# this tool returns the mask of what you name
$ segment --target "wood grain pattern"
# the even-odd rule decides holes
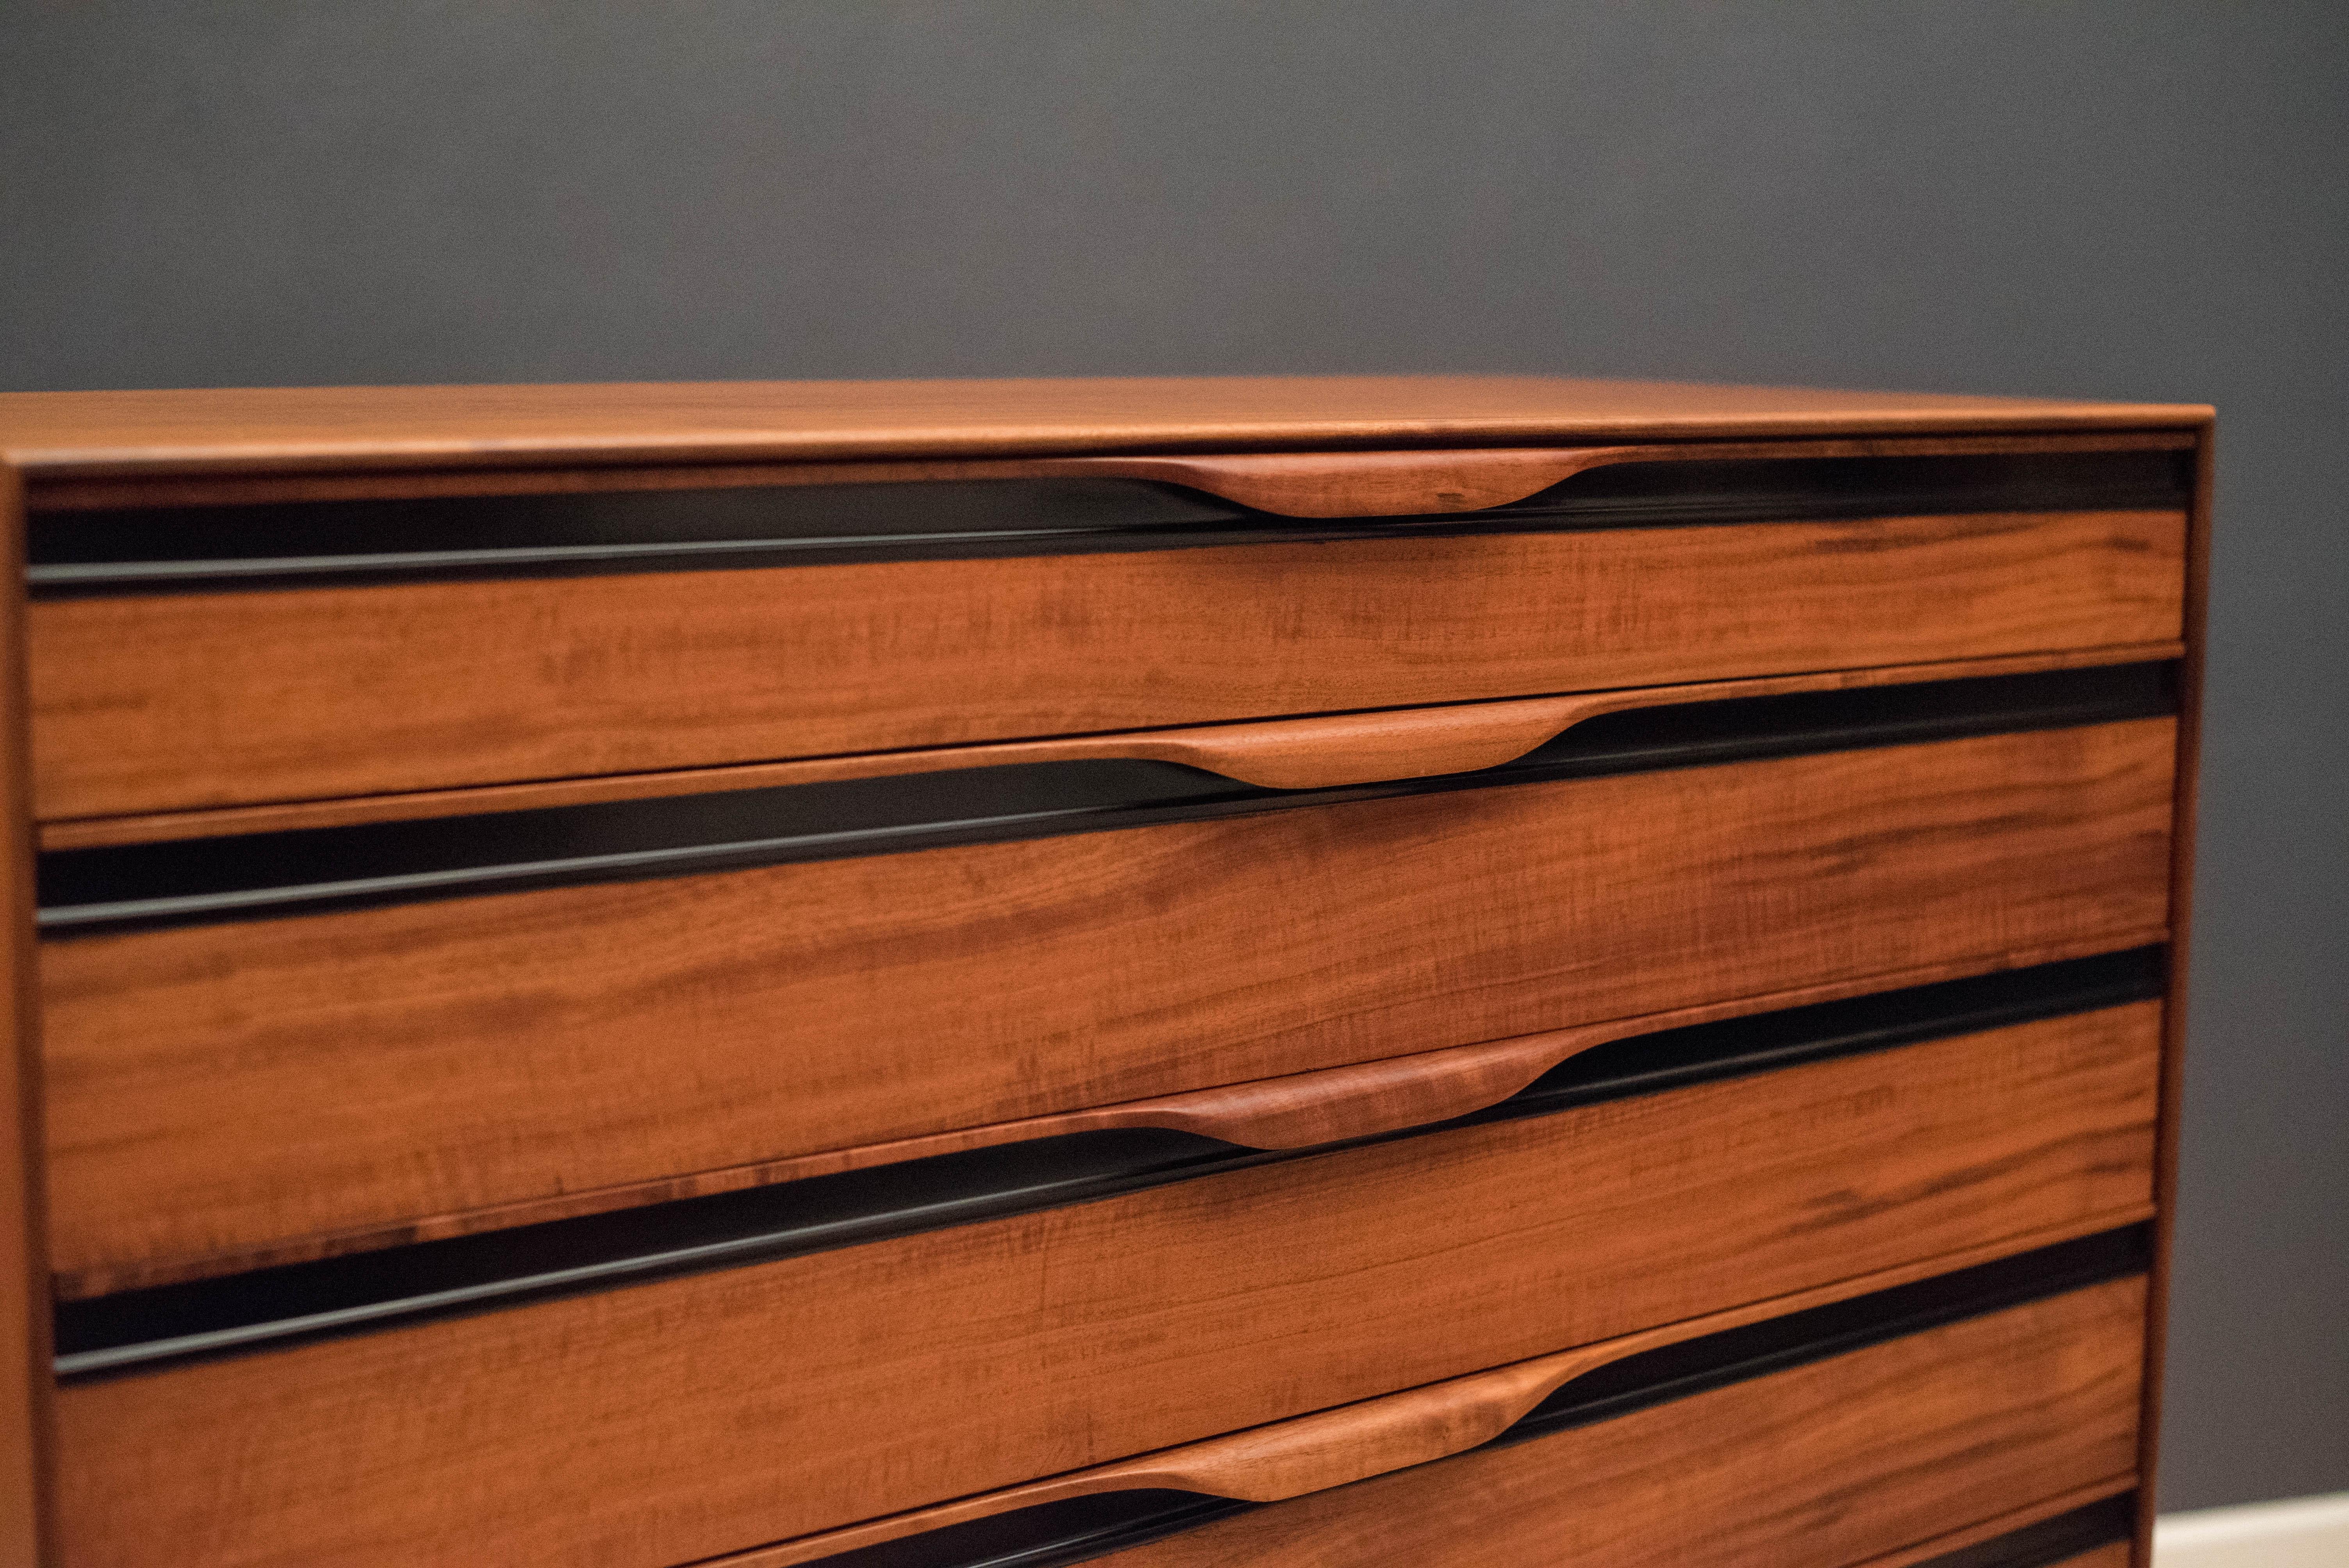
[[[881,459],[1050,453],[1245,450],[1285,448],[1544,445],[1565,441],[2166,428],[2195,424],[2207,407],[1515,377],[1252,377],[294,388],[0,394],[0,458],[38,477],[766,460]]]
[[[1867,1561],[1855,1568],[1933,1568],[1936,1560],[2136,1489],[2137,1478],[2131,1473],[2043,1498],[2028,1505]],[[2080,1564],[2127,1563],[2129,1543],[2122,1542],[2065,1559],[2047,1568],[2077,1568]],[[2117,1550],[2118,1559],[2108,1556]]]
[[[39,847],[51,851],[525,810],[1045,761],[1131,758],[1173,761],[1268,787],[1289,789],[1423,777],[1499,765],[1589,717],[1611,711],[1730,698],[2171,660],[2181,655],[2184,645],[2171,642],[1733,681],[1722,681],[1231,725],[862,754],[853,756],[290,803],[63,820],[39,825]]]
[[[123,1278],[411,1220],[1492,1040],[1965,959],[1982,971],[2051,947],[2118,948],[2155,937],[2165,912],[2173,722],[2159,719],[1670,771],[1410,797],[1058,839],[57,941],[45,945],[54,1265],[64,1274]]]
[[[1245,545],[1159,552],[74,599],[35,603],[30,618],[36,801],[47,820],[674,769],[844,753],[2175,640],[2180,621],[2182,513],[2153,511],[1992,515]]]
[[[1116,1568],[1361,1568],[1396,1562],[1433,1568],[1813,1568],[1852,1562],[1967,1518],[2006,1511],[2015,1499],[2104,1480],[2127,1466],[2133,1444],[2144,1282],[2128,1279],[2011,1309],[1596,1424],[1259,1511],[1099,1560]]]
[[[1310,518],[1430,515],[1471,511],[1522,500],[1580,472],[1614,465],[1665,460],[1900,455],[1897,449],[1914,446],[1946,451],[1944,442],[1783,442],[1669,447],[1637,446],[1354,452],[1234,454],[1045,459],[1054,472],[1147,480],[1181,485],[1275,515]],[[2191,439],[2174,431],[2128,437],[2074,438],[2063,450],[2181,449]],[[2038,438],[2040,450],[2062,438]]]
[[[538,1561],[658,1564],[692,1560],[1399,1390],[1841,1278],[2144,1206],[2148,1200],[2159,1006],[2149,1002],[1566,1112],[1313,1157],[1053,1211],[734,1270],[60,1390],[62,1563],[108,1565],[177,1557],[197,1542],[211,1564]],[[2127,1324],[2118,1408],[2133,1425],[2141,1307]]]
[[[1647,1351],[1951,1272],[2084,1234],[2076,1225],[1868,1274],[1455,1379],[815,1535],[724,1560],[740,1568],[785,1568],[1052,1501],[1100,1493],[1162,1489],[1257,1501],[1283,1501],[1456,1455],[1499,1436],[1561,1385],[1593,1369]]]
[[[1410,451],[1206,454],[1173,459],[1107,456],[843,462],[667,463],[658,466],[409,469],[346,472],[155,474],[102,478],[43,478],[27,490],[34,511],[47,514],[102,508],[236,505],[285,501],[538,494],[1063,477],[1146,477],[1145,465],[1185,464],[1189,484],[1253,505],[1249,499],[1325,508],[1310,516],[1395,515],[1407,504],[1434,512],[1464,509],[1447,499],[1475,500],[1470,491],[1447,492],[1447,471],[1495,448],[1440,448]],[[2163,429],[2075,435],[1937,436],[1722,443],[1684,441],[1632,447],[1554,446],[1538,449],[1550,461],[1568,455],[1585,466],[1630,461],[2186,449],[2195,439],[2188,430]],[[1369,460],[1340,471],[1333,461],[1347,456]],[[1268,476],[1280,482],[1272,490],[1255,487]]]
[[[387,1226],[305,1235],[260,1247],[51,1274],[52,1294],[69,1301],[135,1288],[730,1191],[1081,1131],[1138,1127],[1195,1131],[1258,1148],[1294,1148],[1424,1124],[1498,1100],[1549,1065],[1610,1039],[1969,976],[1984,969],[1977,957],[1788,989],[1508,1039],[1048,1115],[419,1217]],[[2011,968],[2087,956],[2116,947],[2106,938],[2004,953],[1999,962]],[[2163,940],[2161,932],[2145,932],[2117,945],[2133,947]]]
[[[0,1564],[42,1563],[48,1515],[50,1346],[42,1133],[38,983],[33,926],[33,840],[22,615],[22,490],[16,472],[0,465],[0,831],[5,831],[5,864],[0,864],[0,920],[5,920],[5,995],[0,1001],[6,1037],[0,1041]]]

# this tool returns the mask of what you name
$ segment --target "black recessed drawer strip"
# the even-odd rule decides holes
[[[2145,948],[1629,1037],[1578,1054],[1501,1104],[1454,1120],[1317,1149],[1260,1152],[1190,1133],[1134,1130],[1070,1134],[807,1180],[64,1303],[56,1308],[57,1373],[67,1379],[109,1375],[802,1254],[1094,1200],[1236,1170],[1744,1076],[2159,997],[2164,981],[2163,950]]]
[[[1998,1537],[1920,1563],[1915,1568],[2045,1568],[2104,1546],[2133,1539],[2139,1500],[2132,1491],[2110,1497]]]
[[[740,488],[36,512],[28,522],[28,579],[36,595],[285,587],[303,584],[1133,551],[1309,540],[1940,514],[2183,508],[2190,490],[2190,454],[2155,450],[1940,457],[1659,461],[1596,468],[1507,508],[1416,519],[1298,520],[1257,512],[1179,486],[1121,480],[1026,480]]]
[[[1133,760],[1048,762],[460,817],[59,851],[38,857],[38,929],[48,937],[130,926],[259,917],[363,904],[702,872],[1102,830],[1376,799],[1905,744],[2169,715],[2178,708],[2172,665],[2151,663],[1630,709],[1587,720],[1512,763],[1477,772],[1331,789],[1279,790],[1247,786],[1178,764]]]
[[[1651,1351],[1596,1369],[1566,1384],[1485,1447],[1519,1443],[1860,1349],[1972,1317],[2147,1271],[2151,1253],[2147,1227],[2133,1226]],[[809,1568],[1062,1568],[1271,1504],[1235,1501],[1173,1490],[1110,1492],[1035,1506],[817,1559]],[[1918,1568],[2036,1568],[2130,1535],[2135,1500],[2126,1495],[2109,1499],[1924,1563]]]

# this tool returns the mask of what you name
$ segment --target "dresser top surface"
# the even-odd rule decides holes
[[[1579,443],[1609,440],[2104,429],[2195,426],[2209,416],[2202,407],[1516,377],[1285,377],[787,382],[213,389],[0,394],[0,458],[33,476],[57,477],[588,464],[948,459],[1006,455]]]

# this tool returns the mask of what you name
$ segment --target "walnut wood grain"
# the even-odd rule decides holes
[[[39,825],[39,847],[50,851],[517,810],[1045,761],[1138,758],[1176,762],[1255,784],[1290,789],[1425,777],[1505,763],[1588,717],[1608,712],[1730,698],[2171,660],[2181,655],[2183,645],[2171,642],[1734,681],[1713,682],[1222,726],[978,745],[316,801],[64,820]]]
[[[2133,1474],[2115,1477],[2038,1500],[2030,1504],[1868,1560],[1854,1568],[1936,1568],[1939,1560],[1957,1552],[1981,1545],[2077,1509],[2135,1491],[2139,1478]],[[2049,1564],[2047,1568],[2126,1568],[2129,1556],[2129,1542],[2120,1542]]]
[[[724,1561],[740,1568],[783,1568],[1058,1501],[1101,1493],[1163,1489],[1256,1501],[1284,1501],[1463,1453],[1502,1434],[1557,1387],[1587,1372],[1632,1355],[1954,1271],[2086,1233],[2073,1225],[1869,1274],[1403,1392],[826,1532]]]
[[[1433,1382],[1842,1278],[2146,1207],[2159,1007],[2145,1003],[1558,1113],[1335,1152],[999,1222],[59,1390],[61,1562],[111,1564],[168,1557],[200,1541],[211,1564],[691,1561]],[[2118,1405],[2132,1426],[2141,1309],[2129,1321]]]
[[[389,1225],[312,1234],[238,1251],[51,1274],[52,1295],[66,1301],[149,1286],[758,1187],[1088,1130],[1148,1127],[1195,1131],[1259,1148],[1296,1147],[1420,1125],[1496,1101],[1530,1080],[1529,1063],[1553,1063],[1611,1039],[1972,975],[1985,967],[1978,957],[1617,1019],[1584,1026],[1074,1111],[997,1123],[411,1219]],[[2118,943],[2109,937],[2002,954],[2003,967],[2024,967],[2162,941],[2165,934],[2149,930]]]
[[[1463,510],[1448,501],[1444,477],[1489,449],[1469,447],[1365,453],[1310,452],[1196,454],[1175,459],[1104,456],[845,462],[669,463],[653,466],[495,469],[452,468],[342,472],[157,474],[130,477],[38,479],[27,491],[34,510],[46,514],[121,507],[219,506],[294,501],[433,498],[1068,477],[1160,477],[1142,466],[1171,461],[1189,465],[1190,483],[1237,500],[1288,501],[1258,482],[1268,473],[1282,478],[1308,506],[1346,508],[1310,515],[1397,515],[1399,472],[1425,477],[1411,490],[1426,512]],[[1723,443],[1685,441],[1638,446],[1553,446],[1537,449],[1552,459],[1568,453],[1587,467],[1630,461],[1849,457],[1881,457],[2184,449],[2194,440],[2187,430],[2162,429],[2075,435],[1943,436]],[[1350,471],[1331,469],[1341,456],[1369,459]],[[1270,469],[1220,466],[1262,462]]]
[[[2000,968],[2020,951],[2117,949],[2158,935],[2165,911],[2172,721],[2158,719],[1687,769],[1409,797],[1064,838],[55,941],[45,945],[54,1267],[88,1279],[180,1273],[292,1241],[1493,1040],[1940,964]]]
[[[2192,439],[2180,432],[2094,437],[1694,444],[1386,451],[1128,456],[1038,459],[1002,467],[1037,477],[1094,477],[1136,479],[1180,485],[1270,514],[1307,518],[1440,515],[1502,506],[1531,497],[1577,474],[1601,467],[1659,461],[1947,455],[1961,451],[2069,451],[2183,449]]]
[[[1987,515],[1254,544],[1157,552],[66,599],[30,606],[36,798],[43,819],[100,816],[772,760],[803,757],[2176,640],[2180,619],[2182,514],[2131,512]]]
[[[6,835],[0,873],[0,917],[5,923],[5,995],[0,1002],[6,1035],[0,1046],[0,1563],[45,1563],[49,1506],[49,1322],[42,1136],[39,1007],[33,920],[32,815],[23,637],[21,484],[16,471],[0,464],[0,828]]]
[[[2127,1465],[2133,1443],[2144,1282],[2129,1279],[2006,1310],[1609,1420],[1211,1523],[1193,1532],[1098,1560],[1117,1568],[1348,1568],[1402,1562],[1423,1568],[1807,1568],[1851,1563],[1963,1518],[2006,1511],[2016,1499],[2105,1480]]]
[[[1298,377],[1247,378],[1165,378],[233,389],[0,394],[0,457],[37,478],[667,463],[839,460],[1352,447],[1506,446],[1709,438],[1826,437],[2166,428],[2192,425],[2209,410],[2193,407],[1510,377]]]

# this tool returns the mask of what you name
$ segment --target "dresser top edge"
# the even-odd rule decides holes
[[[1087,454],[1586,444],[1593,441],[2008,433],[2195,428],[2211,419],[2208,407],[1540,377],[1464,376],[684,383],[269,388],[0,393],[0,460],[36,479],[294,472],[940,459]]]

